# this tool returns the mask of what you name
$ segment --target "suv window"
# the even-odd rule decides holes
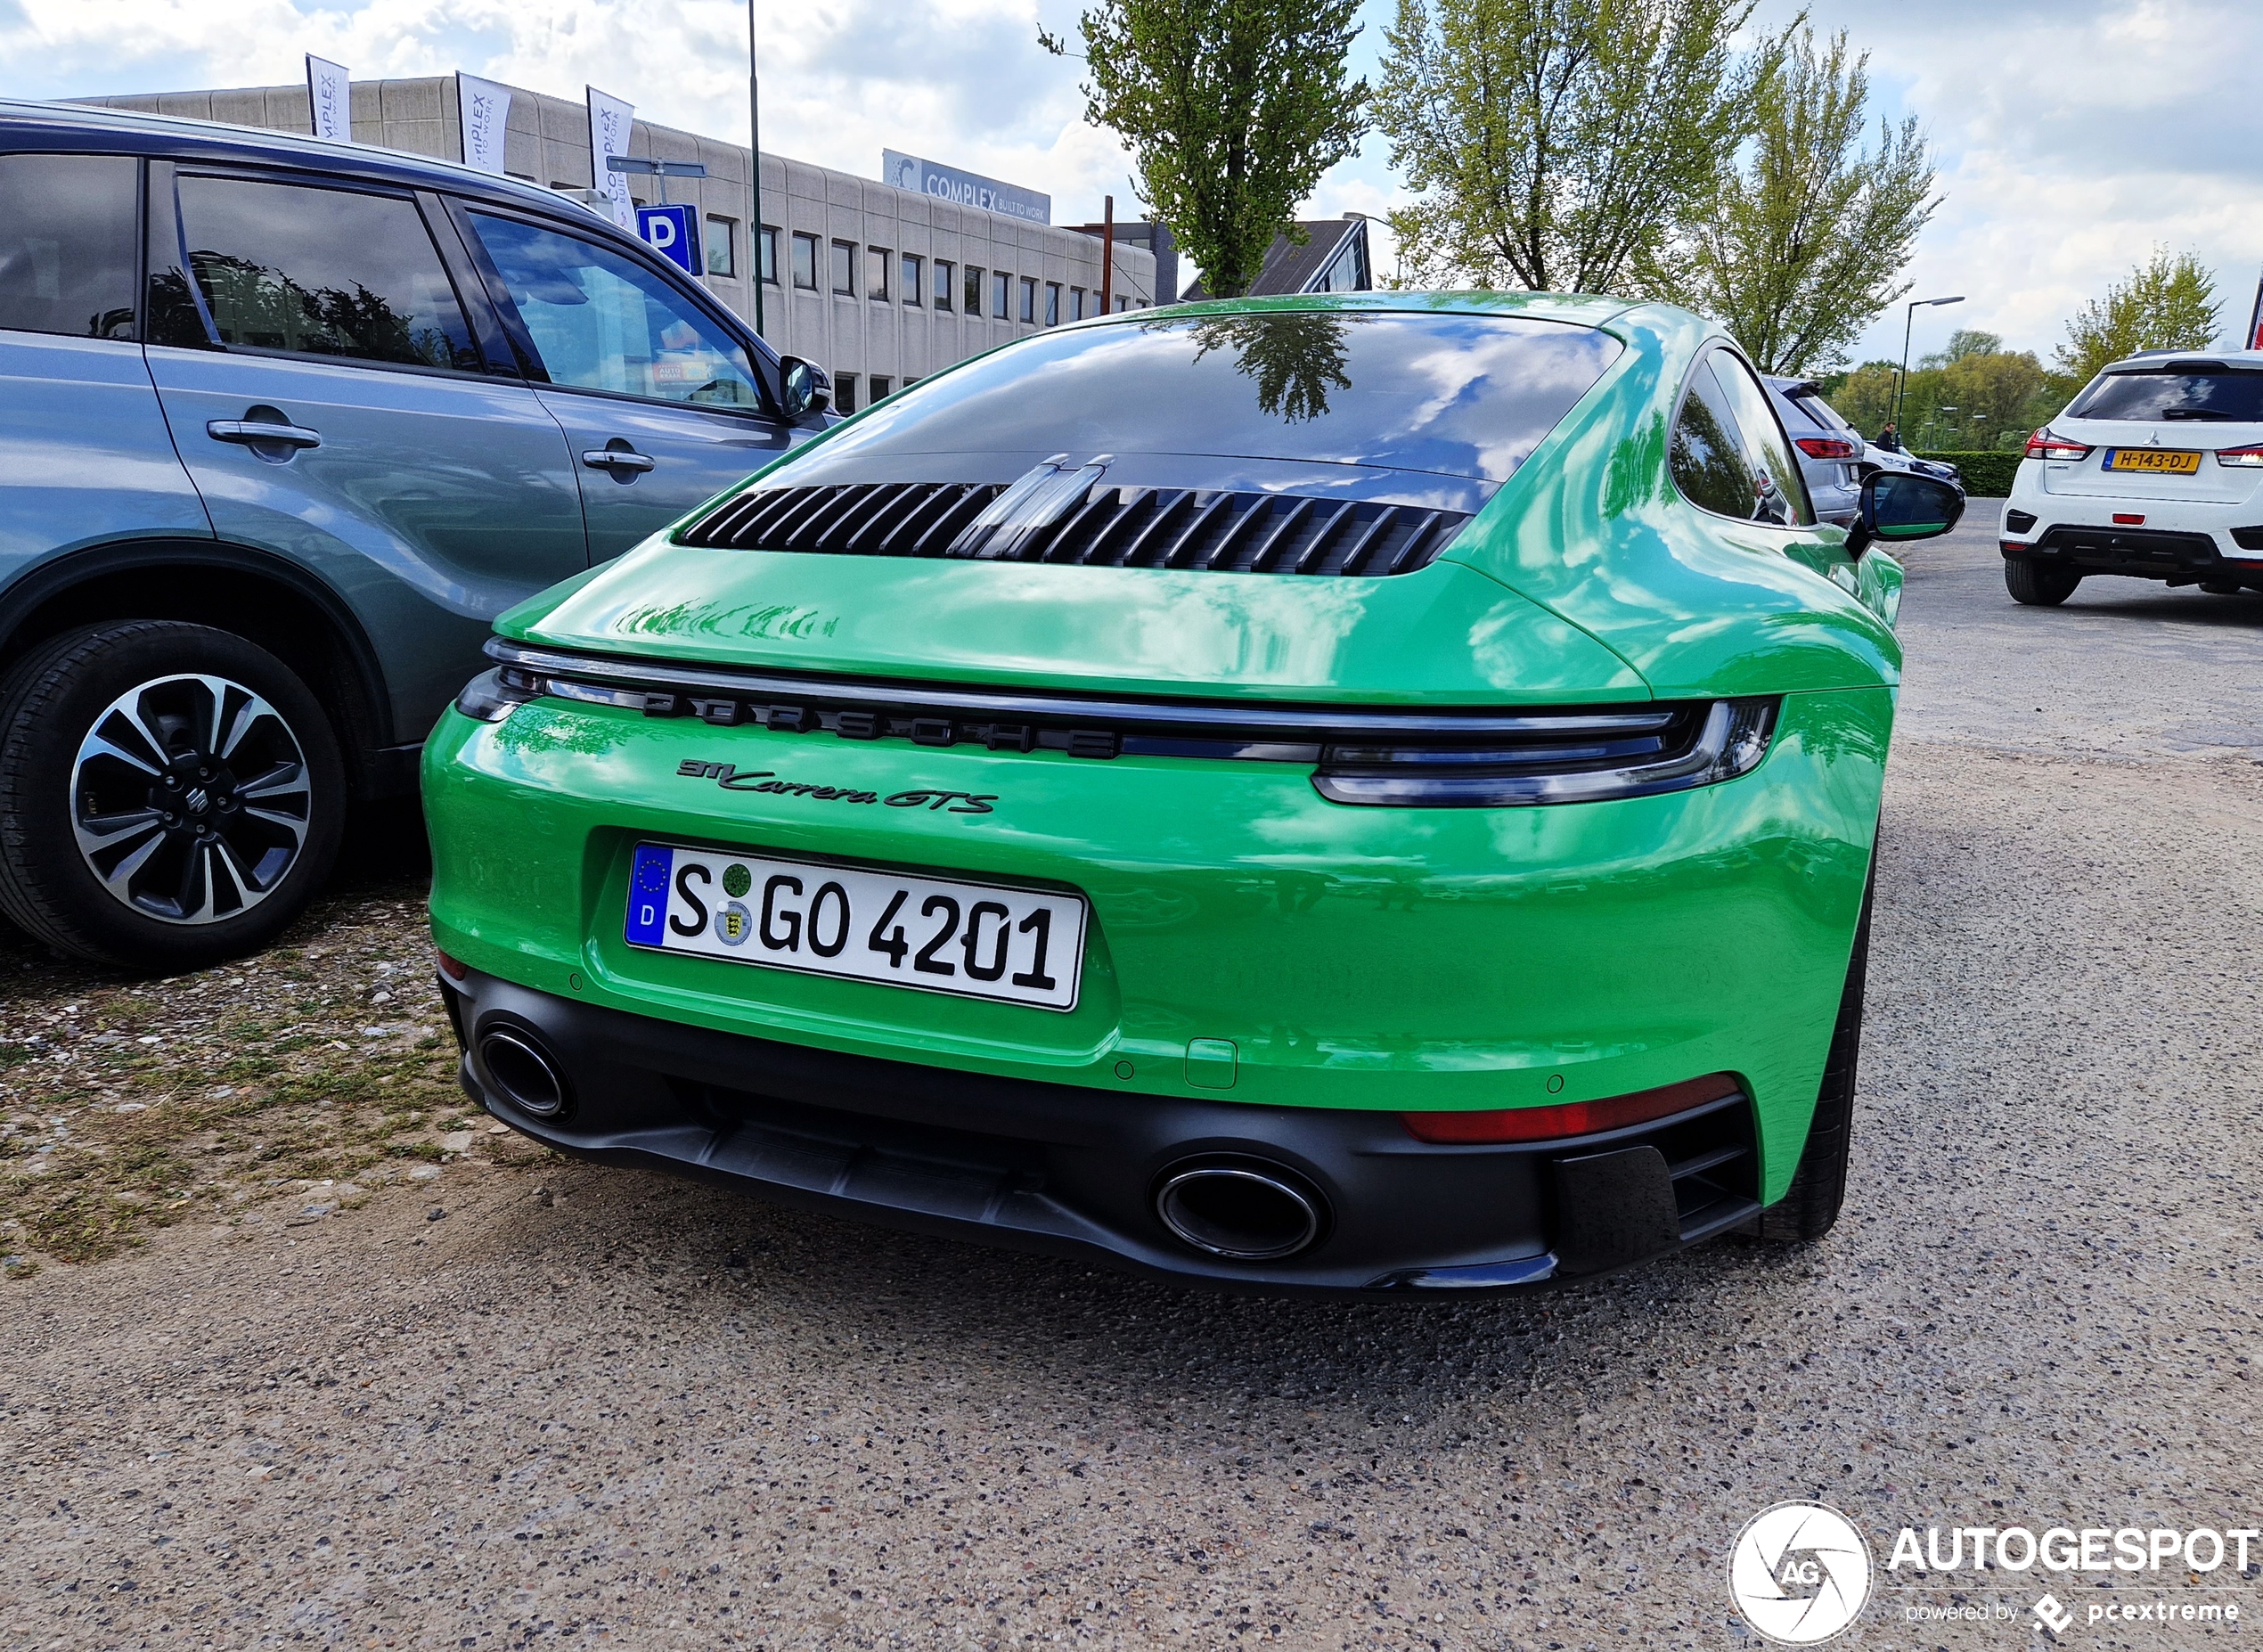
[[[0,329],[74,336],[131,339],[134,336],[137,161],[128,157],[61,155],[0,155]]]
[[[2186,369],[2110,372],[2095,380],[2068,410],[2067,416],[2092,420],[2263,423],[2263,372],[2193,371]]]
[[[232,177],[189,176],[177,179],[181,243],[194,284],[193,293],[177,261],[151,271],[152,337],[159,343],[205,344],[204,319],[224,346],[477,372],[482,366],[458,299],[419,209],[410,200],[341,190]]]
[[[1818,391],[1810,390],[1794,394],[1789,398],[1794,407],[1824,429],[1842,434],[1854,434],[1854,429]]]
[[[679,403],[760,409],[763,398],[745,350],[658,276],[625,257],[574,236],[513,219],[473,213],[473,222],[549,378],[555,384]]]

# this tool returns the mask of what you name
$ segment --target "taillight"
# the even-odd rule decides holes
[[[2222,466],[2240,468],[2263,468],[2263,446],[2251,446],[2232,450],[2217,450],[2216,454],[2217,462]]]
[[[2024,456],[2030,459],[2071,461],[2084,459],[2092,449],[2087,446],[2075,443],[2058,437],[2047,426],[2037,429],[2029,438]]]
[[[1821,460],[1845,459],[1856,456],[1857,449],[1854,444],[1840,438],[1795,438],[1797,446],[1809,457]]]
[[[435,956],[437,965],[442,973],[452,979],[461,981],[468,977],[469,969],[466,963],[436,948]]]
[[[1738,1093],[1741,1085],[1733,1075],[1719,1074],[1649,1091],[1598,1100],[1483,1111],[1402,1113],[1403,1126],[1418,1140],[1437,1144],[1472,1145],[1539,1141],[1596,1134],[1668,1117]]]

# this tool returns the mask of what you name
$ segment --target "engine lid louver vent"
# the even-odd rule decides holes
[[[975,526],[1007,490],[1000,484],[879,483],[764,487],[727,501],[676,535],[676,543],[694,547],[885,556],[955,557],[1078,566],[1312,576],[1377,577],[1411,572],[1431,563],[1469,519],[1466,513],[1422,507],[1255,492],[1095,485],[1038,527],[1017,517],[1005,534]]]

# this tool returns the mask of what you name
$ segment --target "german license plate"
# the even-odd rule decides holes
[[[2103,469],[2113,471],[2184,475],[2197,474],[2201,455],[2197,451],[2144,449],[2109,449],[2104,458]]]
[[[642,842],[633,851],[625,934],[632,946],[1066,1011],[1077,1002],[1087,905],[1081,896]]]

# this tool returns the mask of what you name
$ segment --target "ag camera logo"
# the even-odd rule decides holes
[[[1730,1597],[1749,1626],[1768,1640],[1791,1646],[1816,1645],[1840,1634],[1858,1618],[1869,1598],[1873,1566],[1866,1540],[1842,1515],[1825,1504],[1789,1501],[1767,1509],[1746,1524],[1736,1539],[1728,1565]]]

